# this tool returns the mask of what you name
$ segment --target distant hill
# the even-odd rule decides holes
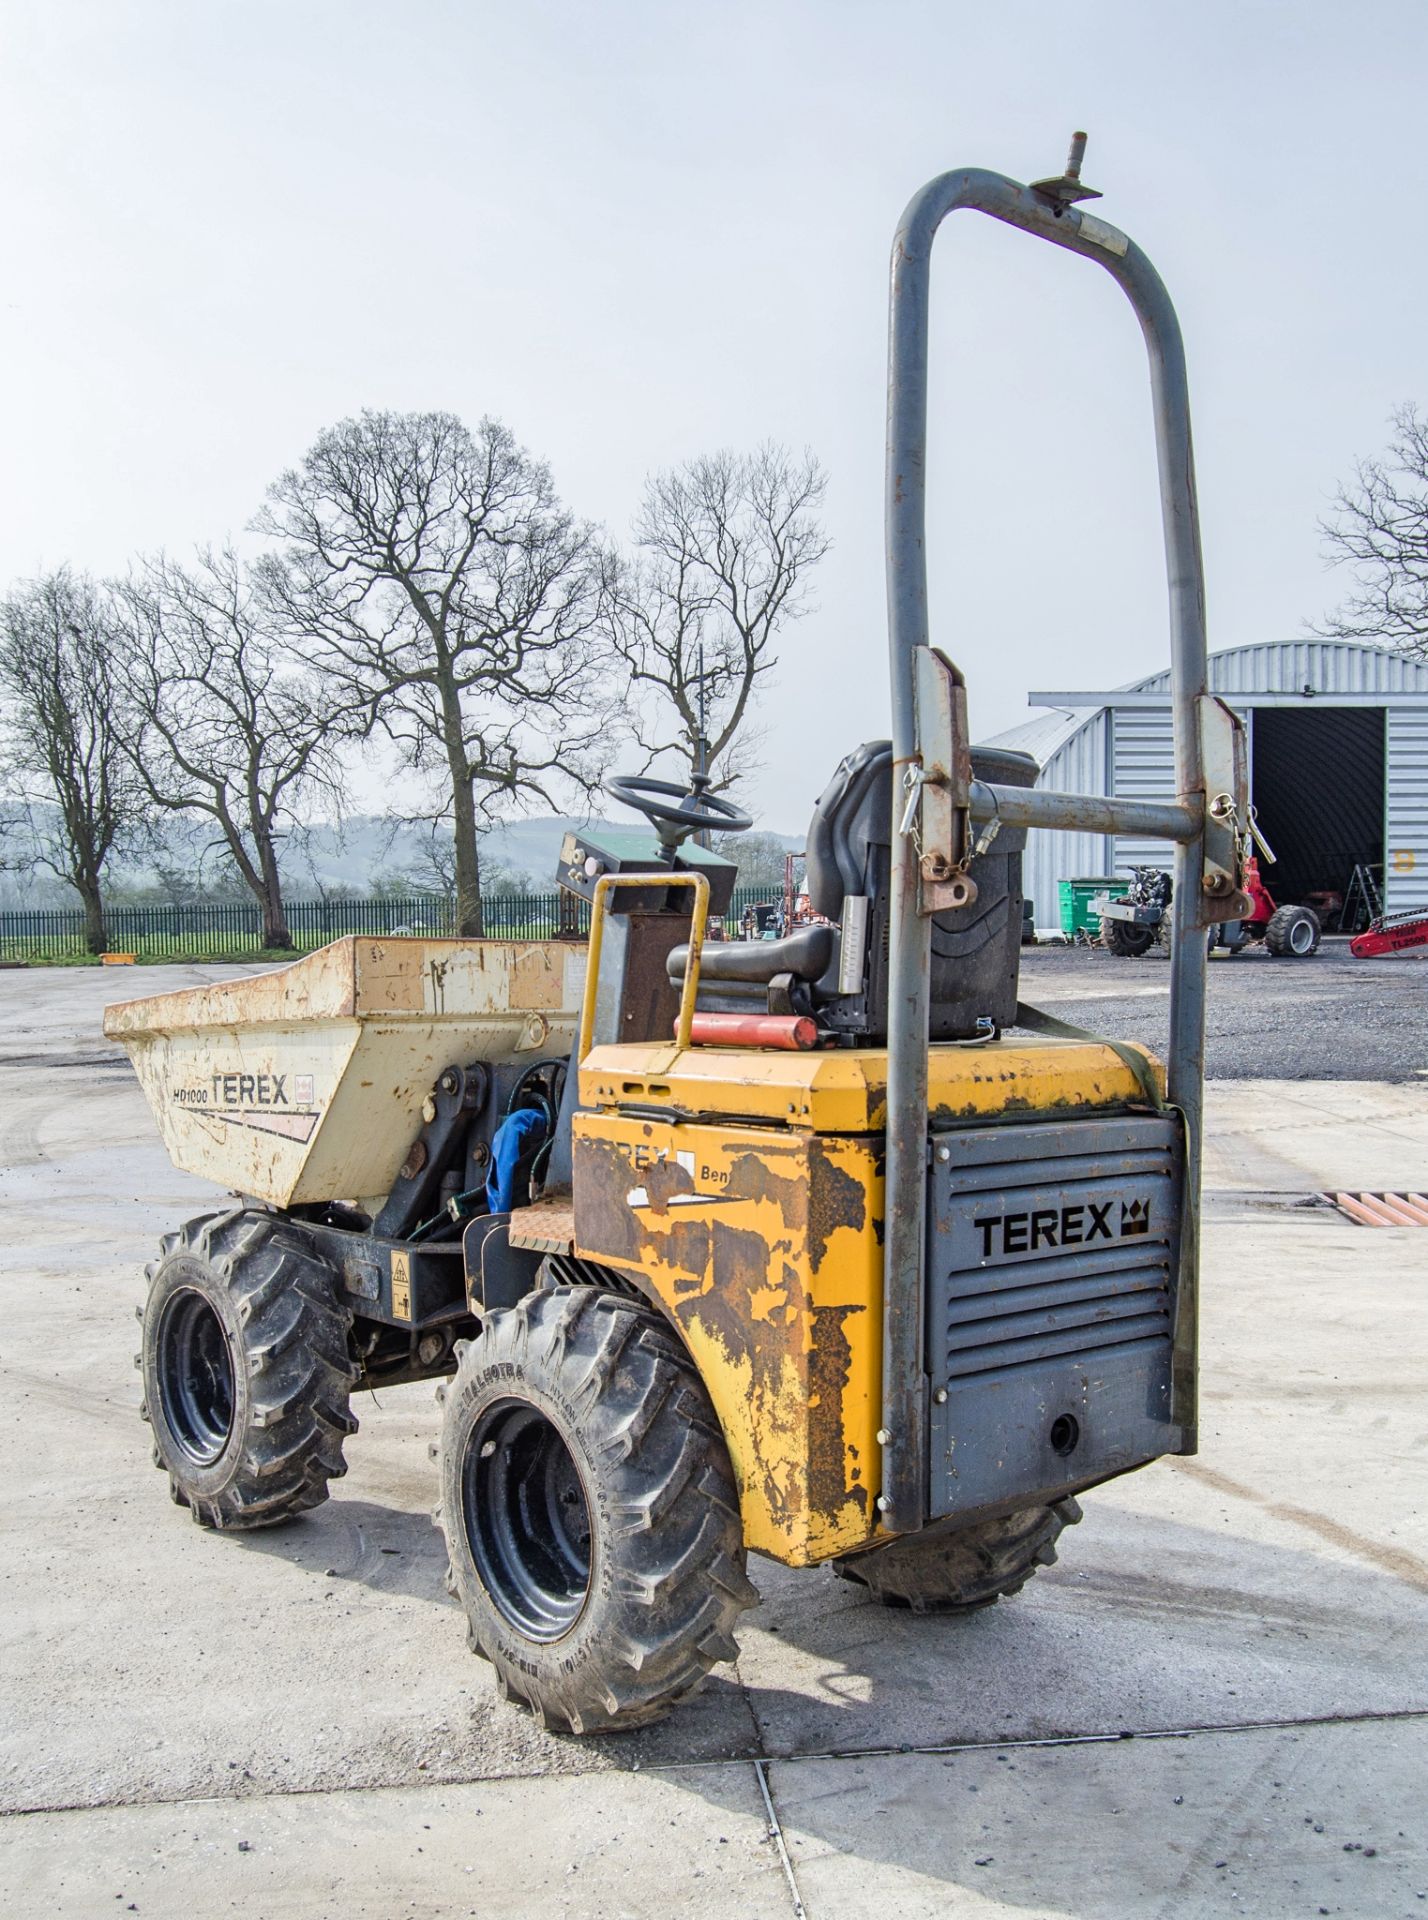
[[[310,827],[287,840],[279,860],[288,899],[314,898],[335,889],[366,895],[378,882],[393,888],[409,876],[427,875],[426,887],[437,891],[437,879],[430,871],[431,829],[378,816],[356,815],[335,827]],[[505,821],[482,837],[482,868],[489,882],[526,876],[532,891],[545,892],[554,887],[559,850],[564,834],[573,829],[597,835],[603,822],[567,816],[539,816]],[[212,884],[220,881],[225,865],[205,827],[196,832],[183,821],[164,822],[158,846],[149,854],[116,860],[111,867],[111,884],[119,893],[163,887],[163,870],[189,877],[204,873]],[[73,891],[40,867],[0,869],[0,908],[75,906]],[[0,807],[0,835],[6,856],[13,862],[22,851],[14,832],[14,814]],[[231,874],[223,886],[223,893],[248,898]],[[801,846],[801,838],[776,835],[786,849]]]
[[[430,864],[431,829],[370,815],[350,818],[339,828],[311,828],[281,858],[286,884],[299,889],[304,881],[365,891],[380,873],[390,879],[404,873],[424,871]],[[505,822],[484,835],[480,844],[484,872],[528,873],[533,888],[541,892],[553,885],[561,839],[571,828],[594,825],[567,816],[542,816]],[[450,847],[450,833],[442,830],[439,844]]]

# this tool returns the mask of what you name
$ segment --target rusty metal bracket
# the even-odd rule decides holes
[[[972,778],[965,681],[961,671],[938,649],[924,645],[915,650],[915,698],[917,734],[921,760],[908,810],[909,826],[915,803],[920,817],[919,874],[919,912],[925,916],[972,905],[978,890],[967,871],[974,850],[970,807]]]
[[[1224,701],[1205,692],[1197,697],[1205,798],[1201,892],[1197,925],[1239,919],[1253,909],[1243,890],[1242,830],[1249,817],[1248,762],[1244,722]]]
[[[1030,183],[1030,191],[1054,206],[1061,207],[1069,206],[1081,201],[1103,197],[1100,192],[1084,185],[1079,178],[1087,141],[1086,133],[1079,130],[1073,133],[1065,172],[1058,176],[1043,178]]]
[[[465,1067],[453,1063],[442,1071],[423,1106],[423,1127],[412,1145],[373,1227],[374,1235],[398,1241],[407,1237],[422,1218],[439,1208],[441,1176],[451,1167],[473,1113],[483,1104],[489,1082],[489,1069],[479,1061]]]

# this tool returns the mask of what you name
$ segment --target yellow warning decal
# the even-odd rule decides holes
[[[391,1292],[392,1312],[394,1319],[411,1321],[410,1254],[405,1250],[393,1250],[391,1258]]]

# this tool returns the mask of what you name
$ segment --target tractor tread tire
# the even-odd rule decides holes
[[[1049,1566],[1057,1560],[1056,1542],[1065,1527],[1078,1523],[1083,1513],[1075,1498],[1066,1497],[1049,1506],[1022,1509],[996,1519],[949,1532],[933,1531],[905,1536],[883,1546],[833,1563],[837,1576],[861,1585],[882,1604],[921,1613],[971,1613],[1017,1593],[1040,1567]]]
[[[481,1335],[466,1348],[446,1393],[441,1449],[441,1502],[435,1517],[446,1538],[452,1586],[467,1615],[469,1646],[492,1664],[501,1696],[524,1705],[546,1730],[578,1734],[645,1726],[697,1689],[712,1666],[737,1656],[733,1625],[758,1597],[747,1576],[737,1488],[721,1429],[698,1374],[671,1328],[647,1306],[589,1284],[538,1288],[512,1309],[488,1315]],[[593,1533],[591,1587],[582,1612],[558,1640],[542,1642],[523,1634],[485,1589],[477,1570],[464,1516],[464,1471],[468,1437],[485,1407],[512,1396],[535,1404],[556,1427],[582,1472]]]
[[[1312,957],[1319,948],[1322,932],[1320,920],[1313,910],[1305,906],[1292,905],[1277,908],[1265,925],[1264,942],[1267,949],[1275,957],[1304,958]],[[1312,941],[1307,947],[1296,948],[1293,943],[1295,927],[1307,922],[1312,930]]]
[[[348,1401],[359,1372],[348,1351],[352,1315],[339,1301],[335,1274],[314,1253],[302,1231],[277,1216],[235,1208],[198,1217],[164,1239],[159,1258],[148,1267],[149,1299],[141,1314],[144,1338],[136,1361],[145,1382],[141,1414],[154,1431],[154,1463],[169,1476],[171,1497],[203,1528],[251,1530],[278,1524],[327,1500],[329,1480],[345,1474],[344,1441],[358,1428]],[[226,1331],[234,1368],[236,1402],[232,1432],[221,1457],[210,1466],[196,1466],[166,1426],[156,1374],[158,1325],[163,1302],[177,1285],[188,1286],[208,1297]]]
[[[1100,922],[1100,943],[1105,950],[1118,957],[1135,958],[1144,956],[1155,942],[1155,929],[1103,916]]]

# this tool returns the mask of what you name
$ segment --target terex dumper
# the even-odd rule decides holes
[[[558,879],[592,908],[590,944],[346,939],[279,972],[111,1008],[105,1028],[129,1049],[174,1161],[234,1194],[168,1238],[151,1272],[139,1363],[157,1463],[196,1522],[222,1531],[281,1523],[328,1497],[364,1388],[440,1379],[439,1513],[472,1645],[546,1725],[579,1733],[646,1722],[733,1654],[750,1549],[795,1567],[830,1565],[879,1600],[921,1611],[987,1606],[1048,1563],[1086,1488],[1196,1443],[1196,1233],[1206,940],[1188,934],[1242,914],[1243,753],[1234,718],[1209,696],[1184,359],[1174,311],[1151,264],[1125,234],[1083,209],[1079,135],[1065,174],[1028,186],[978,170],[945,174],[914,197],[894,241],[887,490],[892,736],[845,757],[816,807],[806,845],[812,923],[773,940],[703,944],[706,915],[727,906],[735,869],[693,843],[701,828],[748,826],[725,799],[636,777],[611,784],[650,826],[567,838]],[[970,751],[962,676],[929,643],[923,526],[929,252],[939,223],[956,208],[974,208],[1105,268],[1132,301],[1149,347],[1167,552],[1177,792],[1156,802],[1041,792],[1024,757]],[[1175,846],[1171,1035],[1166,1070],[1145,1051],[1067,1029],[1017,1002],[1022,846],[1029,826],[1164,838]],[[1065,564],[1061,527],[1046,560]]]

